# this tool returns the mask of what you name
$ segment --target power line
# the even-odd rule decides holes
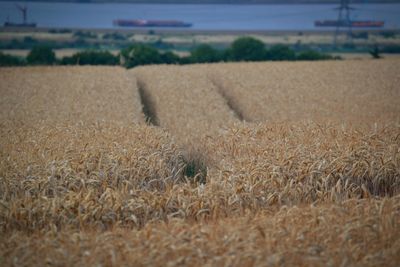
[[[352,35],[352,25],[350,17],[350,11],[355,9],[349,5],[349,0],[341,0],[340,7],[336,8],[339,12],[338,14],[338,18],[334,35],[334,46],[336,49],[337,45],[337,41],[339,33],[341,27],[347,27],[347,40],[351,43],[353,42]]]

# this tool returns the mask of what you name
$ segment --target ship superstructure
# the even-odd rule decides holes
[[[147,20],[135,19],[131,20],[123,19],[118,19],[113,21],[113,25],[115,26],[124,27],[191,27],[192,25],[191,23],[187,23],[182,21],[174,20]]]

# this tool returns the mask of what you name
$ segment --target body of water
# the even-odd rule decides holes
[[[20,2],[28,7],[28,22],[36,22],[39,27],[70,28],[87,28],[106,29],[115,28],[112,22],[116,19],[180,20],[194,24],[192,29],[203,30],[304,30],[325,29],[314,27],[314,20],[337,19],[337,5],[314,4],[302,5],[207,5],[143,4],[108,4],[54,3],[42,2],[44,3]],[[361,4],[352,6],[356,8],[352,13],[352,19],[359,20],[384,20],[386,29],[398,29],[400,25],[400,4]],[[13,22],[22,22],[22,16],[16,7],[14,2],[0,2],[0,19],[2,24],[8,19]]]

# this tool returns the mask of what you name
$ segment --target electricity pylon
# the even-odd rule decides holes
[[[350,4],[350,0],[341,0],[340,6],[338,8],[334,8],[339,11],[337,25],[336,24],[336,29],[334,35],[334,46],[336,49],[337,45],[339,32],[341,27],[347,28],[347,41],[351,44],[353,40],[352,37],[353,37],[352,32],[352,23],[350,18],[350,14],[351,10],[354,10],[354,8],[350,7],[349,2]]]

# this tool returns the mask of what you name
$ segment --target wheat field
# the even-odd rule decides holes
[[[1,121],[9,120],[35,124],[38,121],[58,122],[67,120],[92,122],[101,121],[109,121],[120,122],[126,124],[144,121],[141,109],[141,105],[136,88],[135,78],[126,74],[124,69],[120,68],[104,67],[32,67],[30,68],[3,68],[0,73],[1,100],[0,104],[1,112]]]
[[[0,69],[0,232],[0,266],[328,266],[397,266],[400,261],[400,86],[400,60],[367,61],[346,61],[215,64],[179,66],[149,66],[126,70],[116,67],[37,67]]]
[[[291,62],[254,63],[250,69],[247,65],[226,64],[222,69],[217,66],[205,67],[209,77],[232,104],[242,115],[244,120],[255,122],[270,122],[311,120],[317,122],[332,122],[370,125],[374,123],[381,125],[388,123],[400,121],[400,107],[398,103],[400,96],[399,86],[400,80],[398,60],[386,60],[384,61],[369,61],[368,64],[363,64],[359,61],[348,61],[344,62],[336,61],[315,62],[311,64],[307,62]]]

